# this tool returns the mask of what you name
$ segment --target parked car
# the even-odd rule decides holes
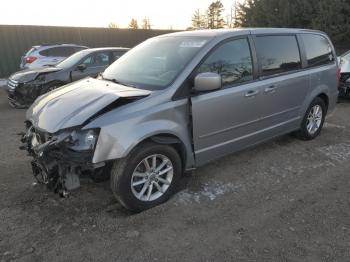
[[[335,108],[338,94],[337,83],[339,70],[333,45],[325,33],[318,31],[291,29],[242,29],[238,30],[224,30],[183,32],[160,36],[146,41],[133,49],[105,70],[98,79],[85,79],[71,84],[39,98],[29,109],[26,116],[26,133],[22,139],[24,146],[33,157],[32,165],[35,177],[50,188],[63,194],[80,186],[79,176],[91,172],[96,177],[103,177],[110,174],[112,191],[120,203],[132,211],[141,211],[166,201],[175,191],[182,173],[221,157],[287,133],[296,132],[297,136],[304,140],[314,139],[320,134],[326,115]]]
[[[345,52],[347,53],[342,54],[339,58],[340,62],[339,60],[341,71],[341,76],[339,86],[340,96],[343,97],[350,97],[350,55],[350,51]]]
[[[68,83],[70,83],[88,76],[95,77],[102,72],[111,64],[128,50],[127,48],[96,48],[92,49],[85,49],[74,54],[61,62],[55,66],[51,66],[20,71],[10,76],[8,80],[8,97],[10,105],[17,108],[21,108],[26,107],[32,103],[39,96],[47,92],[55,89]]]
[[[21,69],[34,68],[39,68],[45,66],[51,65],[55,65],[62,61],[66,58],[77,52],[88,48],[89,47],[72,44],[44,44],[42,45],[34,46],[28,51],[26,53],[21,59],[20,67]]]

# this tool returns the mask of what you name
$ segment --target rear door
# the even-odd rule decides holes
[[[253,58],[248,37],[229,40],[216,47],[200,65],[195,74],[207,72],[214,72],[222,75],[222,89],[204,93],[194,94],[191,99],[192,109],[193,133],[195,155],[197,164],[200,165],[213,159],[241,149],[257,142],[261,139],[259,132],[260,128],[259,123],[261,112],[263,106],[261,98],[261,89],[258,82],[254,80]]]
[[[300,110],[307,95],[309,88],[309,72],[306,70],[302,70],[302,62],[300,50],[296,35],[287,35],[258,35],[254,38],[259,64],[259,81],[262,88],[262,98],[263,102],[261,124],[265,131],[267,137],[270,137],[282,134],[298,128],[300,117]]]
[[[328,39],[325,36],[317,34],[306,33],[304,34],[300,34],[304,47],[305,51],[306,65],[309,70],[310,80],[310,91],[319,88],[324,90],[325,86],[330,92],[328,95],[334,99],[337,97],[338,88],[338,84],[336,76],[337,72],[336,56],[332,46]],[[336,102],[332,101],[332,105]]]

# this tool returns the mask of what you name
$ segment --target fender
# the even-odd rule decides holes
[[[97,163],[105,161],[123,158],[127,156],[131,150],[144,141],[150,139],[160,143],[181,143],[185,152],[185,156],[181,156],[185,161],[184,165],[186,169],[193,168],[195,162],[192,147],[191,130],[189,127],[189,114],[187,106],[187,100],[177,101],[175,107],[173,102],[162,104],[157,107],[153,107],[143,111],[124,116],[120,121],[116,121],[111,124],[103,125],[103,118],[109,118],[111,114],[115,115],[119,113],[112,111],[87,125],[83,129],[94,128],[100,128],[100,131],[95,150],[92,162]]]

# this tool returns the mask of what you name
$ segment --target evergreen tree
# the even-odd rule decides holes
[[[224,7],[221,1],[219,0],[216,1],[211,3],[207,11],[207,27],[211,29],[216,29],[223,28],[225,24],[224,19],[222,14],[224,10]]]
[[[243,4],[239,4],[237,13],[236,26],[245,27],[281,27],[304,28],[315,29],[325,31],[332,39],[336,43],[345,43],[350,41],[350,35],[348,34],[350,27],[350,0],[246,0]]]
[[[138,28],[138,23],[136,19],[132,18],[130,22],[128,27],[130,28],[128,29],[138,29],[139,27]]]

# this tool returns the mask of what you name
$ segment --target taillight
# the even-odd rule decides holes
[[[338,86],[340,84],[341,74],[341,68],[342,67],[338,66],[337,71],[337,76]]]
[[[30,64],[34,62],[37,58],[33,56],[29,56],[28,58],[27,56],[25,60],[27,64]]]

